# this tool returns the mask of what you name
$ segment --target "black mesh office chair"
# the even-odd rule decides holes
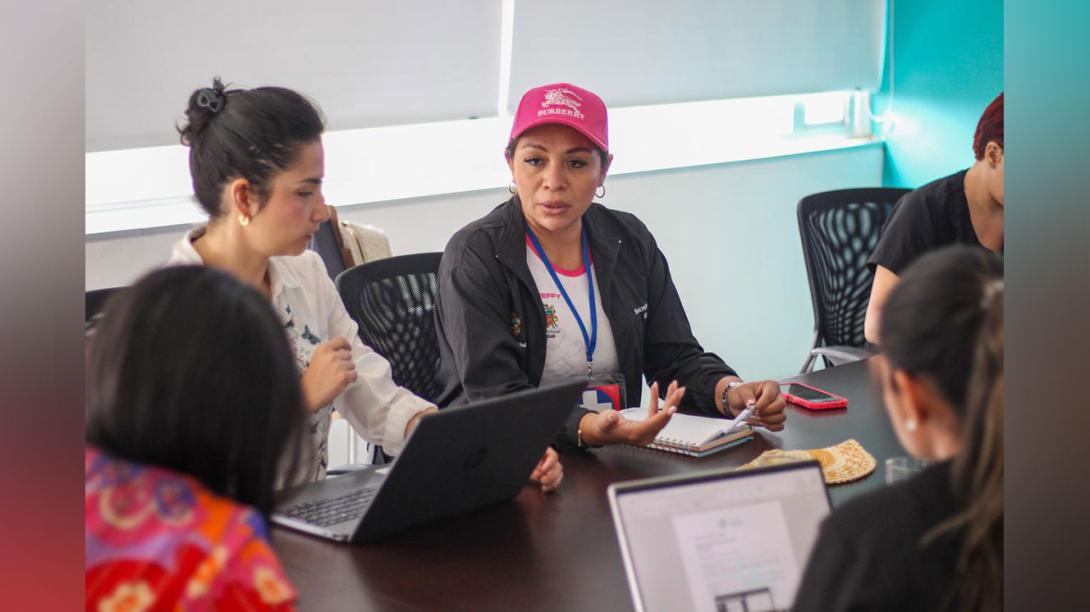
[[[419,396],[432,402],[441,390],[437,376],[439,365],[439,350],[434,318],[437,289],[437,274],[442,253],[437,252],[398,256],[372,261],[349,269],[336,277],[336,286],[348,312],[358,325],[360,339],[390,362],[394,381]],[[372,454],[372,463],[382,463],[382,455]]]
[[[799,201],[797,211],[804,258],[813,302],[815,335],[812,347],[801,370],[803,373],[811,371],[818,356],[822,357],[827,367],[840,365],[872,355],[866,348],[864,324],[874,277],[865,264],[877,245],[882,227],[899,198],[911,190],[895,188],[862,188],[831,191],[809,195]]]

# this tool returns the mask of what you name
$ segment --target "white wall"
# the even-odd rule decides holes
[[[431,0],[337,0],[237,2],[214,0],[171,2],[136,0],[96,0],[86,3],[86,150],[96,151],[176,144],[179,138],[172,126],[184,113],[189,95],[197,88],[210,86],[213,75],[244,88],[266,85],[283,85],[313,97],[326,113],[331,130],[457,119],[496,114],[499,73],[501,1],[477,0],[470,2],[435,2]]]
[[[781,158],[619,176],[608,179],[605,205],[635,213],[649,226],[667,257],[695,333],[706,349],[717,353],[747,378],[787,376],[801,366],[812,336],[812,311],[797,228],[796,203],[805,194],[839,188],[881,185],[882,147],[877,145]],[[508,197],[504,189],[448,196],[433,197],[339,209],[342,219],[381,226],[388,234],[395,254],[441,250],[452,233]],[[185,228],[171,228],[89,237],[86,243],[86,285],[88,289],[128,284],[145,271],[164,262]]]
[[[686,0],[682,2],[655,2],[624,0],[552,0],[548,2],[514,2],[510,81],[507,104],[513,110],[526,89],[547,83],[568,82],[590,89],[603,98],[611,111],[615,107],[855,89],[874,90],[880,85],[885,41],[886,0]],[[563,53],[542,53],[552,47],[561,47]],[[576,14],[579,18],[556,18]]]

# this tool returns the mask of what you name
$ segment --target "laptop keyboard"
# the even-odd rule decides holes
[[[287,507],[280,512],[285,515],[312,524],[324,527],[351,520],[356,519],[362,516],[377,492],[378,488],[363,488],[341,496],[302,503]]]

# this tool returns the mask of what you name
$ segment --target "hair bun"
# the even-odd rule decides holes
[[[183,145],[190,145],[196,136],[202,132],[215,115],[222,111],[226,103],[225,87],[218,76],[213,79],[212,87],[201,88],[194,91],[190,96],[185,114],[186,118],[185,125],[177,126],[180,136],[180,140]]]
[[[200,107],[208,109],[214,114],[220,112],[224,106],[225,98],[224,94],[220,91],[210,88],[204,88],[197,92],[196,104]]]

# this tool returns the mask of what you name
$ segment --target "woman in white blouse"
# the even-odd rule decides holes
[[[388,362],[359,340],[356,323],[350,318],[318,255],[305,249],[321,223],[330,217],[321,192],[324,166],[321,136],[325,123],[316,105],[297,93],[284,88],[226,89],[217,77],[212,87],[195,90],[189,99],[185,124],[179,127],[182,143],[190,147],[189,163],[196,200],[209,216],[209,224],[191,231],[174,246],[170,263],[197,263],[217,267],[258,288],[269,298],[284,324],[301,374],[302,389],[311,415],[315,462],[308,476],[316,480],[325,476],[331,410],[337,409],[362,436],[391,454],[399,454],[408,435],[420,417],[436,409],[431,403],[394,384]],[[555,452],[549,449],[531,476],[548,491],[558,486],[563,473]]]

